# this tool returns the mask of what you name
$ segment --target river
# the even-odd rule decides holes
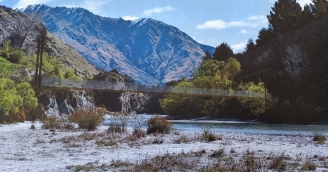
[[[174,130],[189,131],[203,131],[204,129],[208,129],[213,132],[238,133],[258,134],[277,135],[311,135],[319,133],[323,134],[328,136],[328,125],[303,125],[281,124],[268,124],[257,122],[230,121],[224,120],[225,121],[207,120],[169,120],[172,122]],[[145,115],[141,115],[146,119],[152,118],[152,115]],[[107,118],[104,123],[105,125],[109,123],[110,119]],[[131,122],[128,126],[132,126]]]

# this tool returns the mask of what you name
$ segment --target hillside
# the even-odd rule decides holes
[[[11,40],[11,46],[19,48],[24,50],[28,55],[33,55],[36,51],[36,45],[35,40],[37,35],[35,30],[33,30],[33,25],[37,21],[32,17],[30,17],[22,13],[0,5],[0,47],[2,47],[6,41]],[[74,70],[76,74],[81,75],[79,76],[93,75],[98,73],[97,69],[85,60],[86,59],[71,47],[63,42],[56,36],[48,32],[48,36],[50,39],[48,45],[51,49],[50,50],[50,55],[57,57],[62,61],[64,68],[69,68]]]
[[[153,84],[164,83],[181,79],[183,77],[189,78],[193,76],[193,73],[198,67],[206,50],[213,52],[215,48],[198,43],[186,34],[175,27],[152,19],[141,19],[134,21],[127,21],[120,18],[111,18],[98,16],[82,8],[72,8],[58,7],[54,8],[44,5],[35,5],[26,7],[24,12],[28,14],[42,14],[44,23],[49,31],[56,35],[84,56],[87,61],[99,68],[107,71],[117,69],[121,73],[132,77],[136,82],[146,84]]]

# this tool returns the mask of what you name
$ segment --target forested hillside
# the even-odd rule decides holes
[[[252,74],[259,71],[268,70],[265,83],[260,82],[262,78],[252,78],[242,85],[251,85],[243,90],[251,89],[263,90],[265,86],[274,98],[264,106],[262,102],[254,99],[230,98],[175,98],[172,96],[168,96],[160,102],[165,113],[177,116],[189,118],[196,116],[229,117],[250,118],[258,118],[264,121],[272,123],[308,123],[328,120],[328,97],[327,93],[328,87],[328,0],[312,0],[313,3],[302,8],[295,0],[278,0],[274,5],[268,16],[269,26],[259,31],[258,39],[254,41],[250,39],[243,53],[233,54],[231,48],[225,43],[220,44],[213,55],[207,53],[201,67],[197,71],[194,79],[188,82],[184,80],[178,83],[177,87],[183,86],[190,87],[214,87],[210,84],[218,80],[221,86],[231,89],[238,90],[244,86],[227,87],[223,83],[228,85],[236,78]],[[224,69],[233,61],[237,61],[234,64],[238,70],[237,60],[240,62],[240,71],[224,73]],[[213,72],[204,72],[205,66]],[[233,56],[236,59],[228,59]]]

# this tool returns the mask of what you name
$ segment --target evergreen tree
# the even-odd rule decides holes
[[[204,57],[203,55],[203,60],[207,60],[212,58],[210,53],[206,50],[205,55]]]
[[[227,43],[224,42],[222,43],[217,47],[216,48],[214,53],[213,54],[213,59],[220,61],[225,61],[234,56],[233,52],[231,48]]]
[[[255,49],[255,45],[252,39],[249,39],[247,43],[245,48],[245,52],[250,52],[254,50]]]
[[[327,14],[328,10],[328,0],[312,0],[312,3],[314,4],[310,4],[312,12],[314,15],[314,16],[318,18],[326,14]]]
[[[259,47],[260,47],[268,43],[273,40],[276,36],[275,33],[274,33],[272,28],[262,28],[259,32],[258,39],[256,41],[256,46]]]
[[[278,35],[286,33],[291,33],[301,27],[301,19],[302,9],[300,5],[295,1],[297,0],[278,0],[272,8],[272,12],[271,10],[269,15],[267,17],[269,21],[269,27],[273,29],[273,32],[277,35]]]

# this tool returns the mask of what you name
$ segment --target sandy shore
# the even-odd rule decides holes
[[[295,171],[300,170],[305,163],[310,162],[316,166],[316,171],[328,171],[328,146],[327,141],[323,144],[318,144],[313,141],[313,136],[304,136],[300,135],[294,136],[258,135],[238,133],[214,133],[219,139],[215,141],[209,142],[202,140],[202,132],[190,132],[174,131],[169,134],[165,134],[148,135],[139,139],[131,137],[132,129],[123,134],[107,134],[107,126],[101,126],[95,131],[74,130],[66,131],[57,130],[53,131],[41,129],[41,123],[35,123],[36,129],[31,130],[31,122],[20,123],[7,125],[0,125],[0,141],[1,145],[0,158],[0,171],[74,171],[75,167],[79,165],[93,164],[95,166],[106,163],[108,171],[120,171],[123,167],[111,165],[117,162],[125,162],[133,164],[139,164],[143,161],[154,157],[158,155],[176,155],[191,152],[191,156],[198,152],[202,152],[201,158],[197,162],[194,170],[199,169],[203,164],[211,165],[212,161],[208,157],[218,150],[223,151],[226,159],[234,157],[241,159],[249,152],[253,153],[255,157],[263,160],[270,159],[270,157],[282,157],[285,162],[289,164],[296,164],[295,167],[287,167]],[[103,171],[100,168],[94,171]],[[124,167],[126,169],[130,167]]]

